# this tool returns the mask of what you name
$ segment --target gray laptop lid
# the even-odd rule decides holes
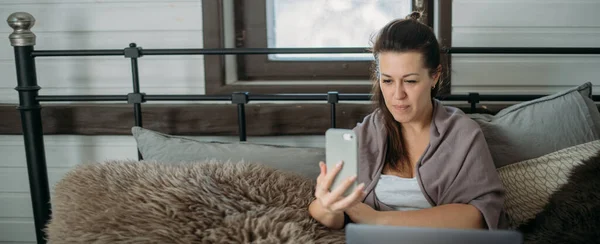
[[[515,231],[503,230],[469,230],[447,229],[421,228],[373,225],[355,224],[348,224],[345,229],[346,235],[346,243],[351,244],[372,244],[376,243],[381,244],[409,244],[447,244],[460,243],[483,244],[520,244],[523,242],[521,233]]]

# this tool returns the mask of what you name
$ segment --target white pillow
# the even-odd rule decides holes
[[[193,162],[200,162],[213,159],[219,161],[224,161],[238,162],[243,161],[249,163],[260,163],[272,168],[298,173],[299,174],[312,179],[316,179],[320,173],[320,169],[318,163],[325,160],[325,152],[324,148],[295,147],[275,145],[256,144],[247,142],[236,142],[232,143],[224,142],[206,142],[180,136],[175,136],[161,133],[140,127],[134,126],[132,129],[132,133],[137,143],[138,149],[146,161],[154,161],[164,163]]]
[[[547,203],[551,194],[561,186],[566,183],[570,172],[573,167],[580,164],[584,160],[588,159],[600,150],[600,140],[596,140],[560,150],[540,157],[519,162],[502,167],[498,169],[499,174],[507,193],[505,204],[505,209],[510,218],[510,224],[512,228],[516,228],[525,221],[533,217],[542,210]]]

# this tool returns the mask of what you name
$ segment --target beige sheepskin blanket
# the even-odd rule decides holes
[[[146,162],[121,161],[80,165],[71,171],[56,185],[52,200],[53,214],[46,230],[49,243],[344,243],[345,239],[343,230],[330,230],[312,219],[307,211],[309,203],[314,199],[314,181],[295,174],[272,169],[258,164],[211,162],[201,162],[193,164],[165,164]]]

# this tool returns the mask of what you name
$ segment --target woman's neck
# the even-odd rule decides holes
[[[429,133],[429,129],[431,125],[431,121],[433,116],[433,103],[428,103],[428,105],[424,111],[418,115],[414,121],[405,123],[402,124],[402,129],[404,133],[409,133],[413,135],[420,135],[424,133]]]

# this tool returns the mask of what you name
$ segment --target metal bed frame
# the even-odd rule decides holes
[[[24,12],[17,12],[10,15],[7,22],[14,31],[9,37],[14,50],[18,86],[14,89],[19,93],[19,104],[17,108],[20,113],[23,133],[36,235],[37,243],[46,243],[44,229],[51,216],[50,196],[42,127],[41,102],[88,101],[106,101],[125,102],[132,104],[135,126],[142,126],[141,104],[147,101],[229,101],[233,104],[237,104],[239,141],[246,141],[246,129],[245,104],[254,101],[325,101],[330,105],[331,115],[331,128],[336,127],[336,104],[340,101],[365,101],[370,99],[371,94],[343,94],[333,91],[323,94],[250,94],[246,92],[235,92],[230,95],[152,95],[141,92],[138,71],[138,59],[144,56],[159,55],[205,55],[254,54],[359,53],[367,52],[365,48],[244,48],[222,49],[142,49],[134,43],[123,49],[87,50],[34,50],[36,36],[31,30],[35,23],[35,19],[31,14]],[[60,56],[119,56],[131,59],[132,81],[133,91],[125,95],[37,95],[41,88],[37,82],[35,58],[54,57]],[[445,50],[449,54],[600,54],[600,48],[542,48],[488,47],[484,48],[464,47],[456,47]],[[467,101],[470,105],[470,112],[475,112],[476,106],[480,101],[501,101],[514,102],[532,100],[546,95],[491,95],[475,93],[451,94],[443,97],[444,101]],[[594,95],[593,100],[600,101],[600,95]]]

